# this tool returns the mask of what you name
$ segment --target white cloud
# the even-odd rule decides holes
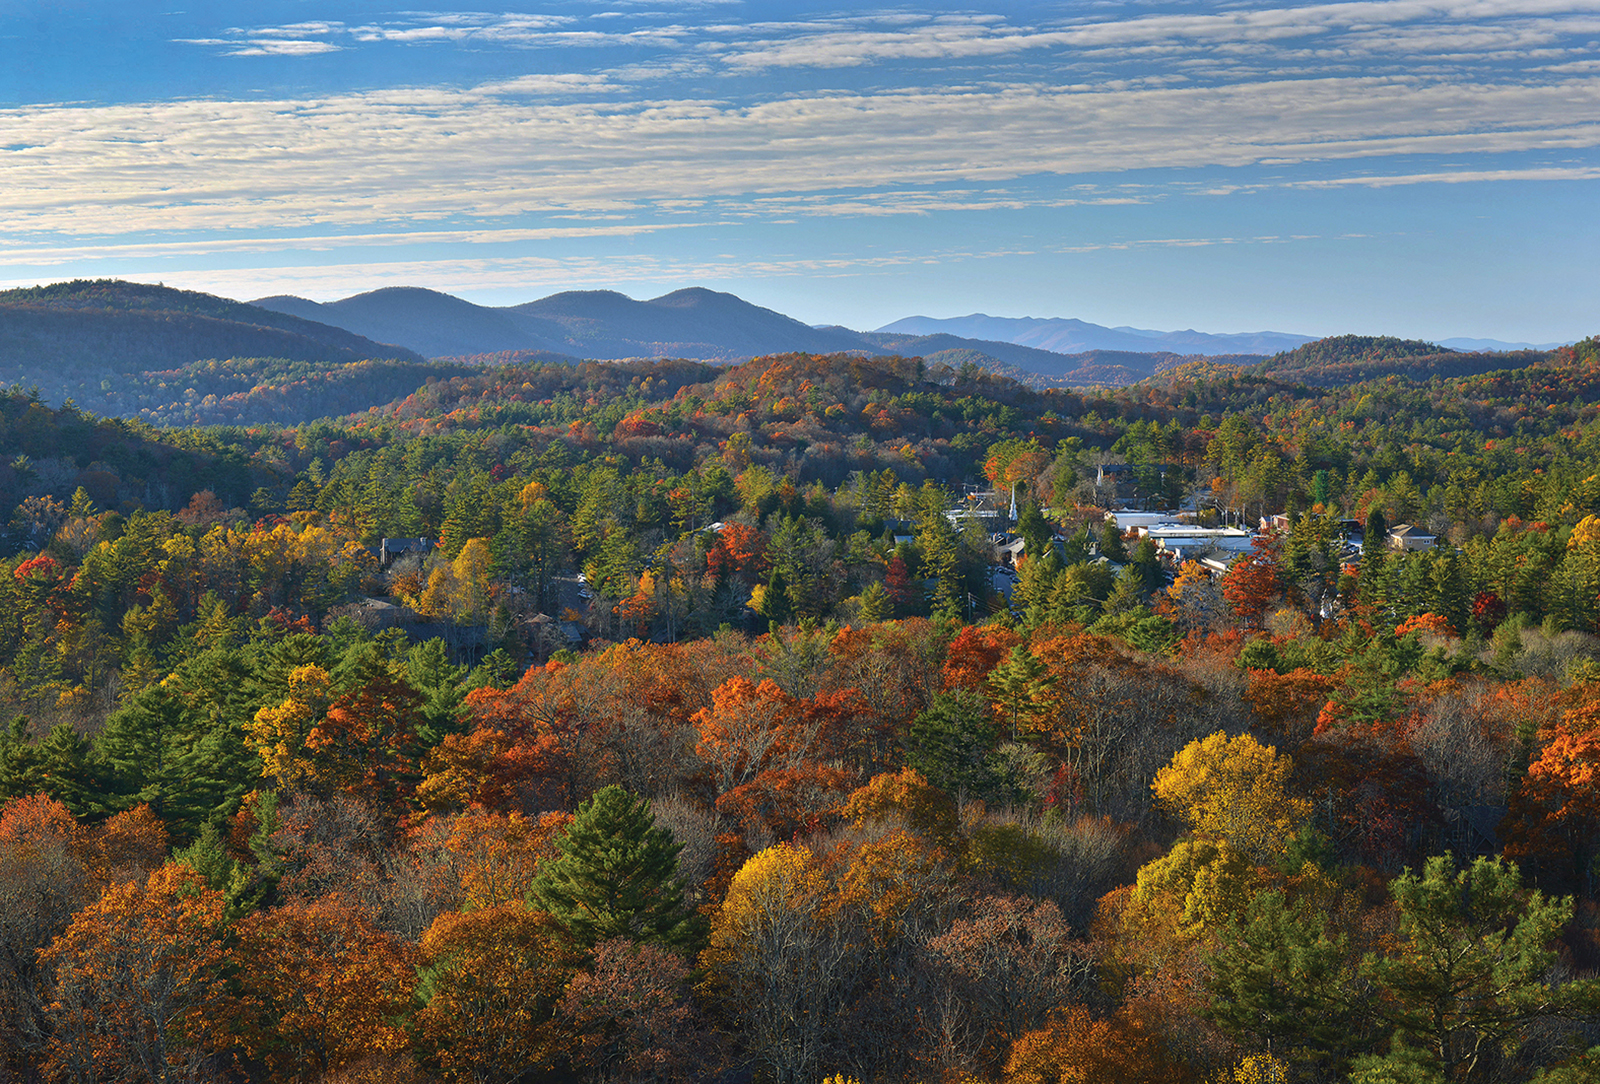
[[[234,34],[250,37],[299,37],[310,34],[330,34],[343,29],[344,24],[337,22],[314,21],[289,24],[277,27],[256,29],[248,31],[234,30]]]
[[[227,56],[306,56],[341,51],[342,47],[332,43],[323,41],[262,39],[239,44],[227,50]]]
[[[709,46],[731,70],[744,71],[791,67],[842,68],[898,60],[970,60],[1044,51],[1059,56],[1125,61],[1139,55],[1172,57],[1187,53],[1224,51],[1240,57],[1269,57],[1296,43],[1300,54],[1335,63],[1359,56],[1432,54],[1516,60],[1519,52],[1593,32],[1596,10],[1590,0],[1537,0],[1502,3],[1437,3],[1430,0],[1372,0],[1365,2],[1266,7],[1205,14],[1174,12],[1103,20],[1085,19],[1050,26],[1016,27],[994,17],[861,16],[800,23],[710,27],[706,33],[721,34],[721,45]],[[1589,43],[1573,39],[1568,51],[1585,52]]]
[[[480,48],[497,46],[510,48],[617,45],[675,47],[694,32],[679,25],[643,25],[628,29],[587,29],[577,26],[582,21],[575,16],[512,13],[410,13],[389,21],[355,24],[332,21],[312,21],[265,27],[233,28],[220,38],[176,39],[189,44],[227,47],[227,55],[258,55],[274,39],[305,39],[315,34],[341,42],[341,47],[390,43],[404,45],[459,44]]]
[[[0,246],[0,261],[37,266],[49,266],[85,260],[164,259],[225,254],[337,251],[357,248],[414,247],[418,246],[516,244],[539,241],[638,236],[702,226],[702,222],[645,223],[630,222],[613,225],[594,224],[566,227],[470,229],[369,233],[348,232],[297,236],[226,236],[180,241],[87,242],[75,245],[30,245]]]
[[[1292,163],[1329,163],[1422,154],[1464,155],[1463,174],[1484,168],[1469,156],[1600,147],[1600,77],[1575,75],[1538,85],[1445,82],[1419,78],[1282,79],[1219,87],[1009,87],[790,97],[752,105],[695,99],[553,100],[442,88],[401,89],[284,101],[184,101],[118,106],[62,105],[0,110],[0,146],[27,145],[28,153],[0,153],[0,196],[12,238],[111,235],[126,231],[287,230],[557,214],[637,213],[661,201],[708,200],[742,213],[760,199],[805,195],[810,213],[883,213],[996,202],[946,194],[944,188],[1017,178]],[[1347,167],[1325,167],[1323,177],[1346,177]]]
[[[482,84],[474,88],[475,93],[497,96],[620,93],[633,88],[614,82],[610,76],[603,74],[592,75],[581,73],[553,73],[524,75],[501,81]]]
[[[1481,169],[1465,168],[1453,171],[1440,171],[1393,175],[1355,176],[1295,182],[1294,187],[1317,188],[1362,187],[1379,188],[1421,184],[1492,183],[1512,182],[1585,181],[1600,179],[1600,167],[1535,167],[1520,169]]]

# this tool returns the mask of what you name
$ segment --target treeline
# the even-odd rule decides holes
[[[1527,350],[1506,352],[1462,353],[1423,341],[1378,337],[1347,335],[1322,339],[1285,352],[1259,364],[1254,370],[1278,380],[1299,382],[1318,387],[1336,387],[1373,380],[1397,377],[1416,382],[1471,376],[1538,365],[1550,357],[1545,351]]]

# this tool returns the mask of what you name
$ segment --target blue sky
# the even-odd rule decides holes
[[[487,304],[512,304],[563,289],[613,288],[640,298],[695,284],[728,291],[808,321],[871,328],[908,315],[1066,316],[1145,328],[1569,340],[1600,330],[1600,0],[1357,0],[1343,4],[1099,2],[841,8],[784,3],[556,3],[425,10],[356,0],[262,0],[249,4],[164,0],[0,0],[0,285],[122,276],[247,298],[286,292],[324,301],[388,285],[423,285]]]

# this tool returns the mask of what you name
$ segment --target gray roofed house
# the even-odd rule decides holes
[[[434,548],[434,540],[426,537],[415,538],[382,538],[379,556],[381,566],[386,568],[401,556],[412,554],[424,557]]]

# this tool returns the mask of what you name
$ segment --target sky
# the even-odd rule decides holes
[[[727,291],[808,322],[872,329],[907,315],[1055,316],[1145,328],[1568,341],[1600,332],[1600,0],[1355,0],[1338,3],[1178,3],[1154,0],[837,7],[735,0],[603,1],[415,9],[363,0],[0,0],[0,286],[116,276],[247,299],[285,293],[326,301],[385,286],[428,286],[483,304],[510,305],[567,289],[614,289],[642,299],[692,285]]]

